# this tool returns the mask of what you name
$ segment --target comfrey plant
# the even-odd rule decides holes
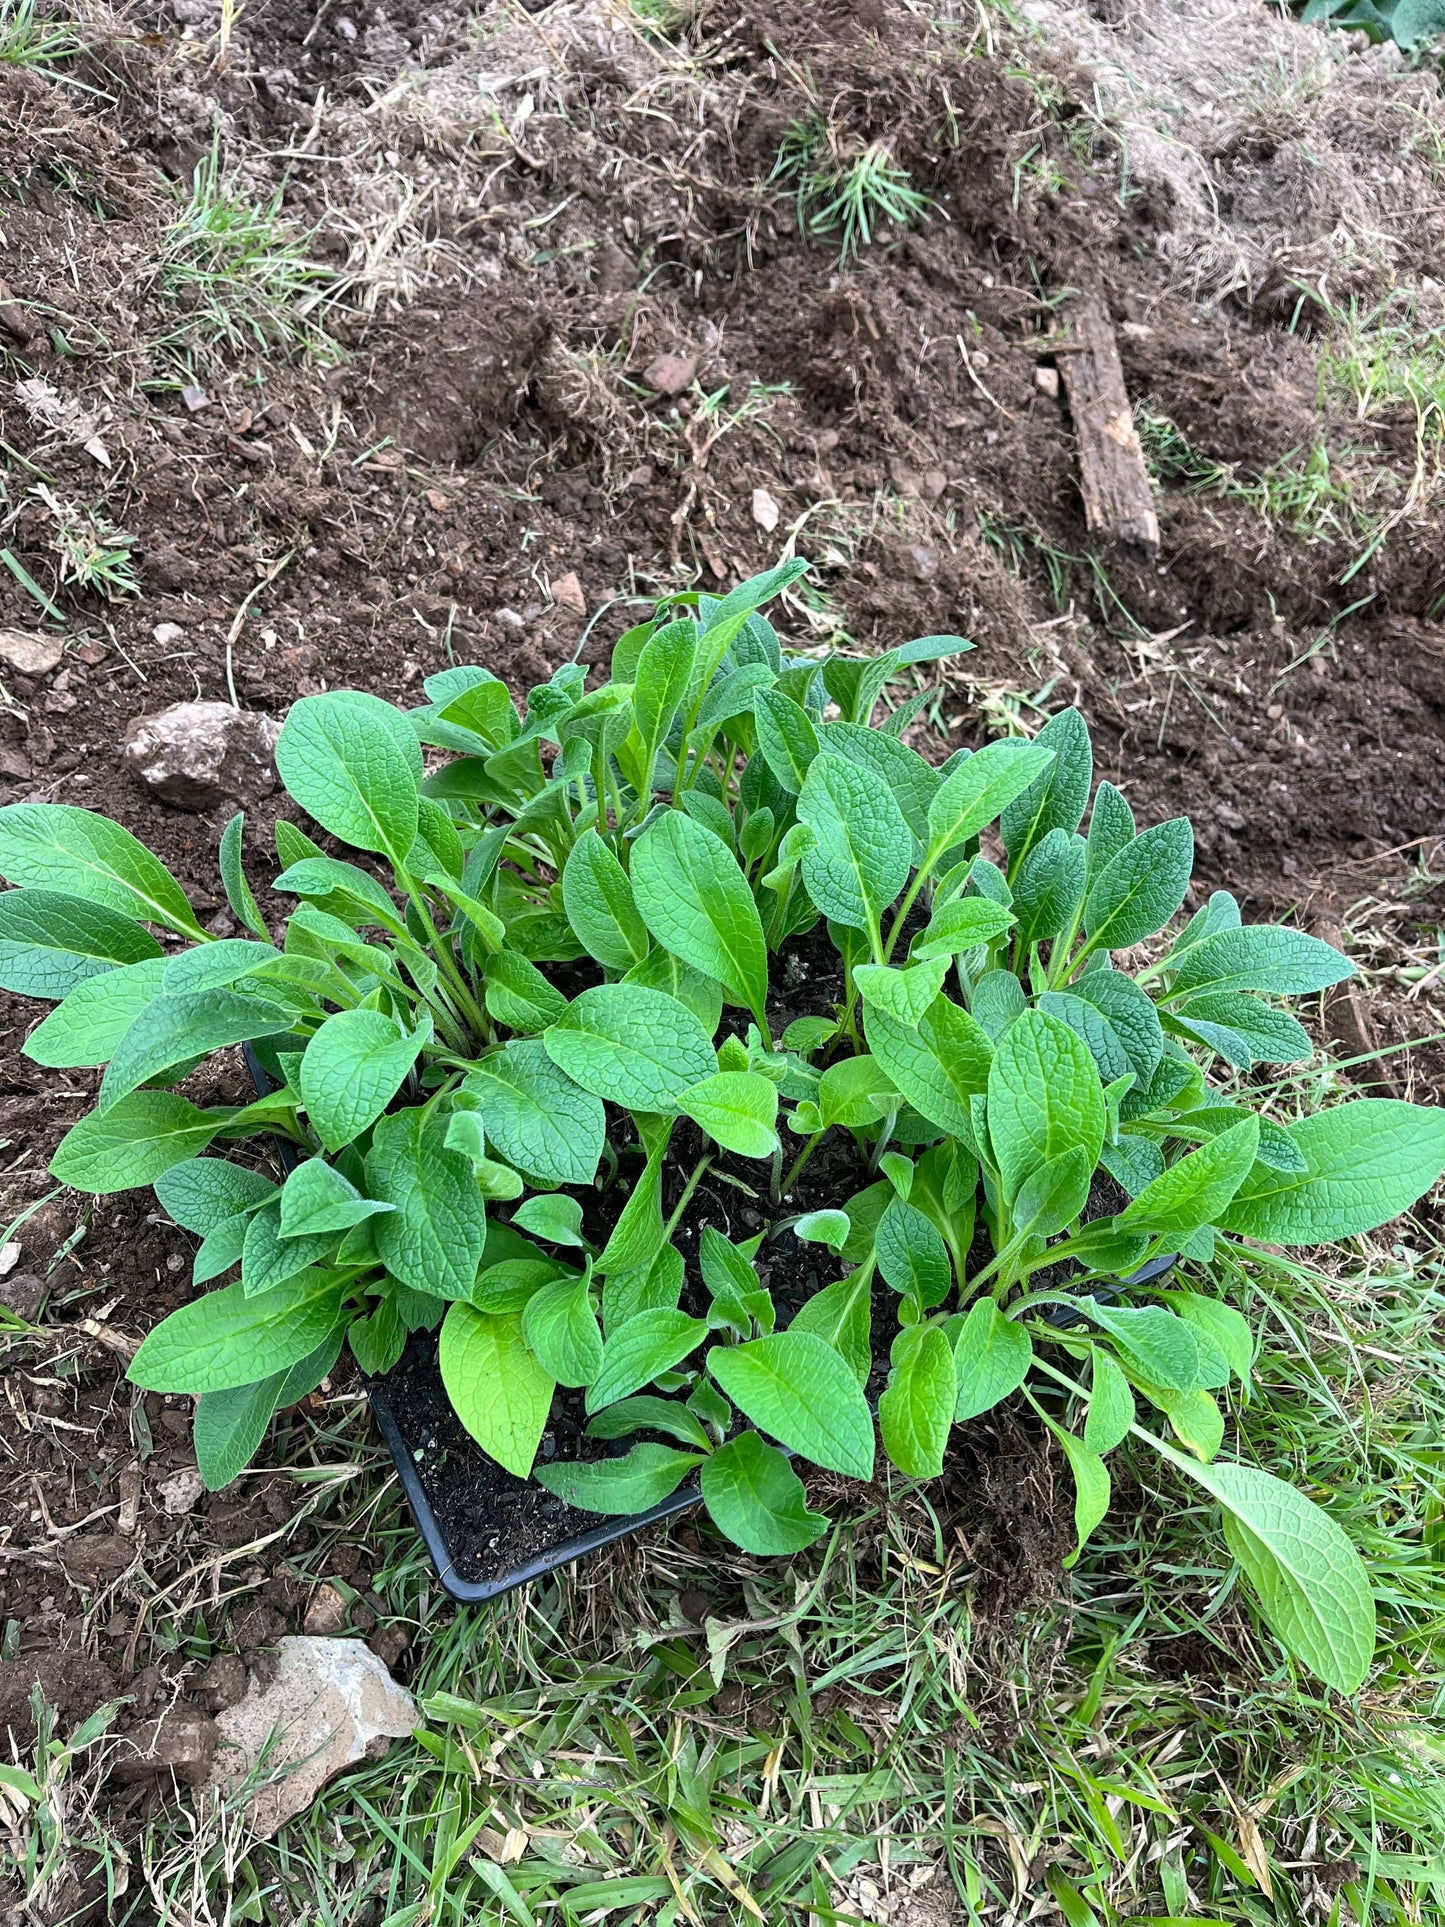
[[[0,982],[59,1002],[25,1046],[46,1067],[105,1066],[96,1107],[60,1144],[53,1174],[88,1193],[152,1184],[172,1219],[198,1236],[196,1285],[232,1277],[165,1318],[140,1347],[130,1377],[155,1391],[197,1394],[196,1455],[210,1485],[224,1485],[254,1454],[273,1411],[320,1383],[346,1342],[366,1373],[387,1371],[413,1331],[436,1328],[445,1390],[470,1433],[499,1464],[596,1513],[639,1513],[694,1475],[716,1526],[751,1553],[789,1554],[824,1531],[791,1458],[867,1480],[876,1444],[911,1478],[940,1474],[951,1430],[1021,1391],[1072,1466],[1081,1545],[1110,1502],[1106,1454],[1133,1436],[1219,1504],[1230,1548],[1283,1642],[1329,1683],[1357,1686],[1373,1649],[1373,1606],[1360,1561],[1336,1524],[1290,1485],[1223,1459],[1220,1394],[1250,1378],[1252,1333],[1240,1314],[1202,1290],[1145,1286],[1149,1261],[1180,1251],[1206,1268],[1218,1238],[1304,1246],[1368,1231],[1409,1206],[1445,1169],[1445,1118],[1398,1101],[1359,1099],[1284,1127],[1210,1088],[1207,1069],[1303,1058],[1307,1035],[1275,999],[1322,990],[1350,973],[1342,955],[1294,928],[1246,927],[1224,893],[1138,959],[1183,905],[1193,854],[1186,820],[1137,829],[1121,792],[1093,781],[1089,734],[1076,711],[933,768],[902,740],[923,694],[873,720],[889,680],[968,644],[933,636],[872,658],[789,656],[759,609],[802,570],[792,563],[716,599],[679,595],[619,640],[602,687],[568,664],[516,709],[503,683],[476,666],[442,671],[409,713],[357,692],[306,697],[291,708],[276,753],[283,784],[318,826],[367,858],[354,864],[280,822],[278,894],[294,901],[279,944],[242,871],[240,816],[222,834],[219,866],[244,939],[209,939],[169,872],[121,827],[77,808],[21,803],[1,812]],[[748,1244],[703,1223],[695,1278],[674,1243],[708,1164],[758,1200],[766,1237],[813,1240],[836,1273],[781,1328]],[[823,925],[842,993],[772,1034],[772,958]],[[198,1106],[176,1088],[207,1054],[245,1042],[272,1086],[243,1106]],[[560,1386],[591,1421],[581,1457],[532,1467]],[[801,1217],[787,1203],[819,1147],[832,1141],[857,1176]],[[214,1151],[257,1136],[293,1147],[284,1181]]]

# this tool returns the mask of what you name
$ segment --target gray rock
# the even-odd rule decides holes
[[[221,1740],[209,1784],[222,1791],[235,1791],[263,1764],[264,1781],[247,1801],[247,1820],[257,1836],[270,1837],[291,1817],[306,1810],[327,1781],[353,1764],[383,1758],[393,1739],[408,1736],[421,1721],[413,1699],[395,1683],[379,1658],[361,1640],[287,1636],[279,1641],[275,1673],[263,1689],[255,1682],[247,1698],[216,1716]]]
[[[134,773],[159,799],[181,809],[204,810],[224,800],[253,801],[275,788],[274,752],[281,726],[274,718],[219,702],[202,701],[175,704],[162,711],[138,717],[127,730],[123,758]]]
[[[0,663],[21,674],[33,677],[41,677],[58,668],[63,656],[62,640],[54,636],[0,628]]]

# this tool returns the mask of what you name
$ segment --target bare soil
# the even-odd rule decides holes
[[[481,661],[523,690],[571,655],[596,664],[653,593],[691,581],[716,590],[796,549],[815,561],[815,591],[781,613],[794,640],[885,646],[923,632],[960,631],[976,641],[914,729],[928,754],[1077,700],[1142,822],[1187,811],[1197,827],[1200,891],[1228,886],[1255,916],[1291,914],[1357,942],[1373,996],[1336,998],[1320,1019],[1349,1057],[1445,1027],[1431,994],[1445,782],[1445,528],[1416,417],[1351,409],[1320,373],[1328,321],[1316,270],[1358,209],[1346,189],[1401,167],[1394,207],[1366,209],[1388,246],[1348,248],[1347,294],[1365,307],[1404,287],[1429,311],[1444,115],[1438,87],[1346,44],[1317,88],[1288,85],[1262,101],[1214,74],[1213,117],[1184,180],[1110,134],[1076,43],[997,41],[986,17],[932,23],[899,0],[750,0],[691,12],[663,39],[618,6],[488,7],[257,4],[223,38],[210,0],[172,5],[96,23],[74,75],[97,92],[0,65],[0,421],[5,549],[64,618],[51,623],[13,569],[0,570],[0,626],[65,636],[63,667],[41,680],[6,674],[0,716],[0,800],[53,799],[107,811],[165,856],[216,930],[231,928],[213,859],[224,817],[167,809],[124,773],[120,742],[134,716],[198,695],[280,714],[297,695],[353,684],[401,701],[446,661]],[[25,1727],[22,1683],[41,1675],[70,1718],[119,1691],[136,1719],[193,1686],[206,1642],[250,1652],[296,1621],[318,1579],[348,1578],[357,1630],[388,1635],[378,1547],[291,1522],[298,1489],[284,1468],[370,1452],[347,1370],[280,1425],[258,1474],[169,1512],[161,1488],[192,1464],[185,1402],[130,1394],[127,1351],[188,1290],[189,1242],[141,1193],[93,1203],[61,1192],[19,1227],[19,1268],[49,1293],[39,1329],[9,1341],[0,1526],[0,1726]],[[1086,531],[1052,335],[1080,287],[1106,295],[1133,397],[1246,479],[1322,449],[1374,518],[1363,532],[1348,508],[1304,526],[1218,490],[1163,486],[1157,563],[1097,546]],[[215,139],[252,202],[273,195],[342,285],[314,317],[323,353],[213,349],[156,268],[178,195]],[[788,184],[770,178],[781,136],[819,103],[856,147],[883,138],[931,207],[913,231],[884,229],[853,263],[799,234]],[[1038,1457],[1006,1423],[971,1434],[950,1504],[998,1599],[1056,1583],[1051,1504]],[[2,997],[6,1217],[48,1198],[47,1158],[94,1091],[89,1073],[47,1079],[18,1053],[38,1008]],[[139,592],[111,598],[62,578],[56,505],[91,507],[130,536]],[[1430,1047],[1359,1074],[1438,1097],[1445,1061]],[[1160,3],[1154,39],[1229,29],[1219,7]],[[247,819],[247,859],[258,887],[272,874],[273,797]],[[1091,59],[1140,36],[1100,8]],[[1351,126],[1313,176],[1311,138]],[[1232,247],[1249,272],[1206,274]]]

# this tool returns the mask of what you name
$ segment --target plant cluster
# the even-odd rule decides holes
[[[840,265],[844,265],[874,239],[874,231],[882,224],[911,228],[925,213],[929,199],[912,185],[908,171],[898,165],[886,140],[874,140],[861,148],[851,143],[820,113],[814,109],[789,127],[779,149],[771,178],[794,182],[798,232],[808,238],[838,237]]]
[[[874,718],[889,683],[968,644],[933,635],[873,657],[789,655],[760,609],[807,566],[791,562],[718,598],[683,593],[620,638],[600,687],[569,663],[516,707],[504,683],[479,666],[443,670],[409,713],[355,691],[307,697],[291,707],[276,752],[288,793],[356,862],[278,822],[276,893],[294,900],[279,943],[244,874],[240,815],[222,833],[219,869],[244,938],[208,937],[170,872],[114,822],[73,807],[21,802],[1,811],[0,983],[57,1002],[25,1047],[45,1067],[105,1066],[95,1107],[59,1145],[53,1175],[91,1194],[151,1184],[173,1220],[198,1236],[195,1298],[157,1325],[130,1367],[139,1386],[195,1395],[197,1461],[213,1487],[245,1466],[275,1410],[319,1384],[346,1343],[367,1374],[393,1367],[412,1332],[439,1328],[440,1373],[459,1418],[493,1460],[595,1513],[639,1513],[695,1475],[714,1523],[750,1552],[786,1555],[824,1531],[789,1456],[864,1480],[874,1475],[876,1428],[889,1461],[914,1479],[941,1473],[951,1430],[1020,1392],[1068,1457],[1081,1546],[1110,1504],[1109,1452],[1141,1440],[1221,1507],[1228,1543],[1276,1633],[1327,1682],[1358,1685],[1373,1649],[1373,1606],[1361,1563],[1341,1530],[1301,1492],[1252,1466],[1220,1459],[1225,1391],[1249,1386],[1253,1339],[1244,1317],[1208,1291],[1142,1282],[1175,1252],[1207,1269],[1219,1241],[1307,1246],[1368,1231],[1407,1208],[1445,1169],[1445,1118],[1399,1100],[1357,1099],[1283,1127],[1207,1077],[1306,1057],[1308,1036],[1277,1000],[1320,991],[1351,974],[1343,955],[1295,928],[1243,925],[1234,899],[1218,892],[1168,937],[1191,881],[1192,831],[1183,818],[1139,830],[1120,790],[1094,780],[1089,734],[1077,711],[933,767],[903,740],[927,690]],[[673,1238],[709,1164],[772,1205],[772,1224],[746,1244],[705,1223],[693,1279]],[[810,930],[837,953],[842,997],[772,1032],[774,958]],[[756,1264],[763,1237],[812,1240],[837,1273],[781,1328]],[[202,1058],[245,1043],[273,1083],[250,1103],[198,1106],[176,1087]],[[800,1217],[786,1210],[801,1171],[832,1133],[856,1147],[860,1183]],[[534,1468],[559,1385],[584,1401],[596,1457]],[[285,1180],[210,1150],[260,1138],[294,1146]],[[684,1119],[700,1131],[701,1159],[668,1185]]]

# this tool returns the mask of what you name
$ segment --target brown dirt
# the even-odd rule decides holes
[[[1200,889],[1227,884],[1256,915],[1298,910],[1362,938],[1377,1000],[1332,1011],[1336,1034],[1395,1042],[1443,1025],[1412,987],[1431,958],[1445,777],[1445,550],[1438,499],[1427,490],[1348,582],[1362,539],[1301,534],[1222,494],[1164,488],[1160,563],[1089,551],[1066,409],[1034,381],[1064,291],[1100,286],[1114,311],[1130,391],[1211,457],[1252,475],[1323,441],[1337,474],[1365,477],[1392,513],[1413,471],[1413,425],[1320,403],[1318,311],[1292,330],[1275,271],[1221,293],[1179,272],[1179,196],[1157,180],[1130,185],[1066,51],[995,46],[886,0],[755,0],[698,12],[676,42],[647,39],[625,14],[579,4],[485,13],[477,34],[442,8],[255,6],[219,55],[209,0],[178,0],[161,16],[98,23],[81,72],[112,99],[0,67],[0,199],[12,309],[0,308],[3,546],[64,613],[65,666],[39,683],[8,676],[0,719],[0,802],[35,796],[107,810],[161,851],[218,930],[230,927],[213,862],[222,820],[165,809],[124,775],[119,744],[135,714],[197,695],[280,713],[297,695],[352,684],[401,699],[446,660],[480,660],[524,688],[576,652],[595,663],[652,592],[692,581],[715,589],[776,560],[785,540],[815,560],[819,596],[782,612],[795,637],[879,645],[950,629],[978,643],[917,728],[926,749],[1077,700],[1093,723],[1101,772],[1123,783],[1143,821],[1188,811],[1199,835]],[[10,1344],[0,1571],[3,1660],[90,1665],[88,1693],[55,1674],[70,1717],[108,1694],[183,1690],[210,1646],[259,1647],[296,1619],[313,1582],[356,1549],[287,1524],[298,1487],[268,1471],[172,1517],[158,1487],[191,1461],[182,1402],[130,1397],[123,1352],[186,1290],[187,1242],[138,1194],[92,1205],[64,1194],[21,1229],[22,1271],[50,1277],[44,1331]],[[176,191],[216,129],[253,200],[284,186],[284,209],[346,286],[322,312],[333,349],[316,360],[158,345],[196,316],[164,292],[154,267]],[[768,180],[781,134],[809,105],[804,79],[857,144],[885,136],[934,209],[915,232],[888,232],[850,266],[798,237],[787,185]],[[48,1081],[18,1054],[36,1007],[4,997],[5,1214],[46,1196],[45,1162],[94,1087],[88,1073]],[[968,1523],[1000,1601],[1056,1566],[1039,1468],[1011,1445],[978,1474],[994,1509]],[[61,580],[46,488],[130,533],[140,592],[114,600]],[[1302,220],[1298,174],[1254,131],[1200,159],[1259,230]],[[341,1371],[267,1450],[269,1466],[358,1452],[357,1386]],[[1416,221],[1349,284],[1366,301],[1430,272],[1434,230]],[[109,466],[33,414],[15,384],[38,378],[93,413]],[[0,627],[40,628],[40,610],[12,573],[0,570]],[[1440,1060],[1422,1052],[1392,1060],[1397,1088],[1439,1092]],[[659,354],[695,359],[697,379],[671,398],[646,379]],[[247,822],[253,877],[267,876],[272,805]],[[354,1624],[388,1611],[361,1554]],[[1415,78],[1411,100],[1439,132],[1439,87]],[[780,508],[773,534],[754,519],[757,488]],[[189,373],[209,398],[192,414],[178,392]],[[575,572],[587,614],[553,590]]]

